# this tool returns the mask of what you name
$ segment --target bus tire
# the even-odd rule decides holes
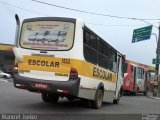
[[[113,104],[118,104],[120,100],[121,95],[119,91],[117,99],[115,99],[113,100]]]
[[[41,95],[43,102],[57,103],[59,99],[59,96],[55,94],[53,94],[41,93]]]
[[[49,102],[49,99],[48,94],[42,93],[41,94],[41,95],[43,102]]]
[[[95,96],[95,100],[92,101],[91,106],[92,107],[97,109],[101,108],[103,100],[103,93],[102,89],[98,89],[96,92]]]

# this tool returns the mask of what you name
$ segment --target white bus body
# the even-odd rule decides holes
[[[51,99],[55,102],[57,102],[60,96],[65,96],[70,99],[75,97],[87,99],[92,101],[95,108],[101,107],[101,101],[111,101],[118,104],[122,90],[123,78],[123,56],[111,46],[107,43],[102,40],[101,38],[85,25],[84,21],[80,19],[69,18],[49,17],[45,17],[43,18],[36,18],[28,19],[24,20],[22,25],[20,34],[17,40],[17,44],[14,50],[15,56],[18,63],[15,67],[14,84],[16,88],[25,89],[34,92],[38,92],[42,93],[42,99],[45,101],[50,101]],[[61,35],[60,42],[56,42],[49,37],[48,42],[35,42],[28,40],[28,34],[31,34],[31,30],[36,31],[51,30],[49,31],[57,30],[61,31]],[[31,29],[27,31],[27,26],[31,26]],[[87,33],[90,37],[88,42]],[[93,49],[95,45],[97,48]],[[94,43],[95,39],[97,43]],[[109,49],[110,53],[107,51]],[[96,56],[95,58],[94,53]]]

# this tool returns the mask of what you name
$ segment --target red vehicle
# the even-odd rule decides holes
[[[137,95],[139,93],[143,93],[145,96],[147,92],[147,66],[146,66],[142,64],[137,63],[126,60],[125,72],[124,76],[123,87],[124,94],[125,93]]]

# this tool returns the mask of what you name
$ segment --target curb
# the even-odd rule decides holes
[[[160,97],[156,97],[148,96],[146,97],[153,99],[160,100]]]

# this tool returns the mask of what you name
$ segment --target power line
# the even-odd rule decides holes
[[[0,1],[0,3],[10,6],[20,9],[24,10],[25,11],[38,14],[46,16],[50,16],[49,15],[42,13],[34,11],[33,11],[19,7],[11,4]],[[143,26],[141,25],[108,25],[104,24],[90,23],[86,23],[89,24],[103,26]]]
[[[153,25],[153,27],[158,28],[158,27],[154,25],[149,22],[146,21],[142,19],[139,19],[139,20],[148,24]]]
[[[0,3],[10,6],[20,9],[25,11],[34,13],[46,16],[50,16],[49,15],[35,11],[30,10],[20,7],[7,3],[0,1]],[[89,23],[87,24],[97,25],[110,26],[128,26],[126,25],[111,25],[99,24],[93,23]],[[136,18],[132,18],[132,20],[139,20],[145,22],[145,23],[150,24],[157,28],[157,26],[155,26],[152,24],[148,22],[147,22],[144,20]],[[138,26],[136,25],[127,25],[130,26]],[[118,18],[123,18],[121,17],[120,17]],[[35,0],[31,0],[33,1]],[[108,17],[109,17],[109,16],[108,15]],[[125,18],[125,17],[124,16],[124,18]]]
[[[126,25],[128,24],[124,25],[115,25],[117,24],[113,25],[108,25],[110,24],[106,25],[108,24],[103,24],[91,23],[86,23],[88,24],[101,26],[106,26],[110,27],[108,26],[114,27],[112,26],[119,27],[128,27],[139,26],[143,26],[147,24],[138,24],[136,25],[137,24],[133,25],[128,25],[130,24]]]
[[[35,11],[30,10],[20,7],[7,3],[0,1],[0,3],[10,6],[20,9],[26,11],[38,14],[46,16],[49,16],[46,14]]]
[[[160,19],[148,19],[136,18],[132,17],[134,18],[130,17],[118,16],[114,15],[104,14],[93,12],[86,11],[82,10],[76,9],[71,8],[58,5],[49,3],[36,0],[31,0],[31,1],[43,4],[56,7],[65,9],[74,11],[79,12],[90,14],[102,16],[104,16],[116,18],[130,19],[133,20],[160,20]]]
[[[110,15],[98,13],[86,11],[77,9],[75,9],[67,7],[61,6],[54,4],[49,3],[36,0],[32,0],[30,1],[37,2],[38,3],[47,5],[56,7],[69,10],[83,13],[91,14],[101,16],[107,17],[118,18],[123,19],[138,20],[144,22],[148,24],[153,25],[153,27],[158,28],[158,27],[149,22],[145,21],[148,20],[160,20],[160,19],[146,19],[136,18],[126,17],[120,16]]]

